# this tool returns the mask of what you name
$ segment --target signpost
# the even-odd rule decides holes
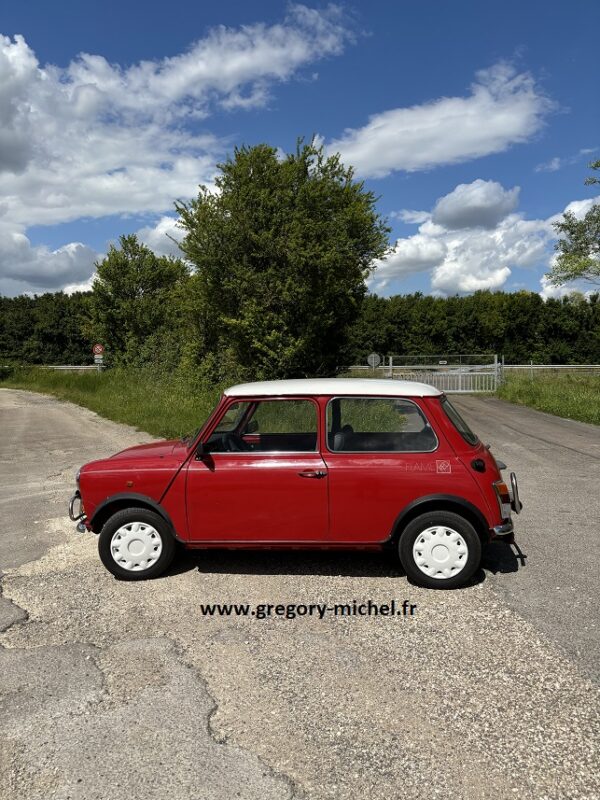
[[[98,372],[100,372],[102,368],[103,364],[103,354],[105,350],[104,345],[97,343],[93,345],[92,351],[94,355],[94,363],[96,364]]]
[[[375,369],[381,363],[381,359],[378,353],[371,353],[367,358],[368,365],[372,367],[373,373]]]

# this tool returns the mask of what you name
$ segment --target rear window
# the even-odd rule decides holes
[[[474,434],[459,413],[450,402],[447,397],[444,397],[441,402],[444,410],[447,416],[455,427],[459,432],[464,440],[471,445],[476,445],[479,441],[478,437]]]

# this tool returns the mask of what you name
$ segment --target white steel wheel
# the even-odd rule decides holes
[[[175,554],[175,541],[173,529],[163,517],[151,509],[131,507],[115,512],[103,525],[98,538],[98,548],[100,557],[105,567],[116,577],[122,580],[136,581],[157,577],[165,572],[171,563]]]
[[[148,569],[156,563],[160,557],[163,548],[162,537],[155,528],[144,522],[134,521],[121,526],[114,534],[111,540],[110,551],[113,558],[120,567],[129,571],[140,571]]]
[[[444,525],[436,525],[423,530],[417,537],[413,546],[413,559],[419,570],[429,577],[438,580],[451,578],[459,574],[464,568],[468,560],[469,552],[467,543],[458,531]]]
[[[410,521],[402,531],[398,544],[400,560],[409,580],[419,585],[433,589],[455,589],[467,584],[480,566],[482,547],[480,536],[469,520],[453,511],[441,509],[424,513]]]

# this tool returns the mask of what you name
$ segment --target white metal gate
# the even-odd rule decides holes
[[[475,393],[496,391],[501,379],[502,366],[496,354],[471,354],[445,355],[384,356],[381,365],[376,372],[382,377],[416,381],[429,384],[447,393]]]

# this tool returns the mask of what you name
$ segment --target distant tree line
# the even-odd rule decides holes
[[[575,293],[559,299],[544,300],[536,293],[524,291],[512,293],[479,291],[470,296],[442,298],[413,294],[385,298],[370,294],[364,298],[357,320],[349,327],[347,343],[342,351],[337,351],[338,367],[365,362],[370,352],[399,355],[490,352],[504,355],[507,363],[600,363],[600,295],[593,295],[587,299]],[[189,347],[194,340],[194,323],[186,309],[189,275],[184,271],[169,274],[168,285],[154,294],[146,292],[122,304],[121,299],[114,303],[105,295],[96,296],[94,292],[66,295],[60,292],[32,297],[0,298],[0,363],[53,364],[92,364],[91,345],[97,340],[107,344],[107,363],[135,366],[149,365],[158,369],[204,369],[190,358]],[[113,330],[95,317],[95,307],[100,299]]]
[[[92,292],[67,295],[62,292],[55,292],[30,297],[24,295],[12,298],[0,297],[0,366],[7,364],[87,364],[92,362],[91,349],[90,313]]]
[[[179,370],[210,382],[334,374],[337,367],[363,363],[369,352],[400,355],[495,352],[511,363],[600,363],[600,305],[598,293],[586,298],[579,294],[544,301],[536,292],[479,292],[467,297],[437,298],[419,293],[385,298],[367,294],[366,282],[375,262],[387,253],[389,229],[376,210],[376,198],[335,155],[327,157],[321,147],[299,141],[295,152],[285,156],[267,145],[239,148],[219,169],[214,193],[202,186],[195,201],[175,204],[184,234],[180,258],[157,256],[134,236],[123,236],[98,265],[92,292],[69,295],[58,293],[0,299],[0,366],[5,363],[43,364],[92,363],[91,347],[96,340],[105,345],[107,366],[148,366],[161,371]],[[582,221],[565,215],[559,234],[559,275],[551,276],[555,283],[581,277],[594,280],[600,244],[599,205]]]
[[[537,293],[525,291],[511,293],[480,291],[468,296],[456,296],[445,298],[426,296],[419,293],[384,298],[371,294],[364,299],[360,315],[351,330],[346,361],[363,364],[369,352],[400,355],[423,354],[494,353],[505,356],[506,363],[523,363],[531,360],[535,363],[600,363],[600,295],[594,294],[587,299],[581,294],[573,293],[562,298],[545,300]]]

